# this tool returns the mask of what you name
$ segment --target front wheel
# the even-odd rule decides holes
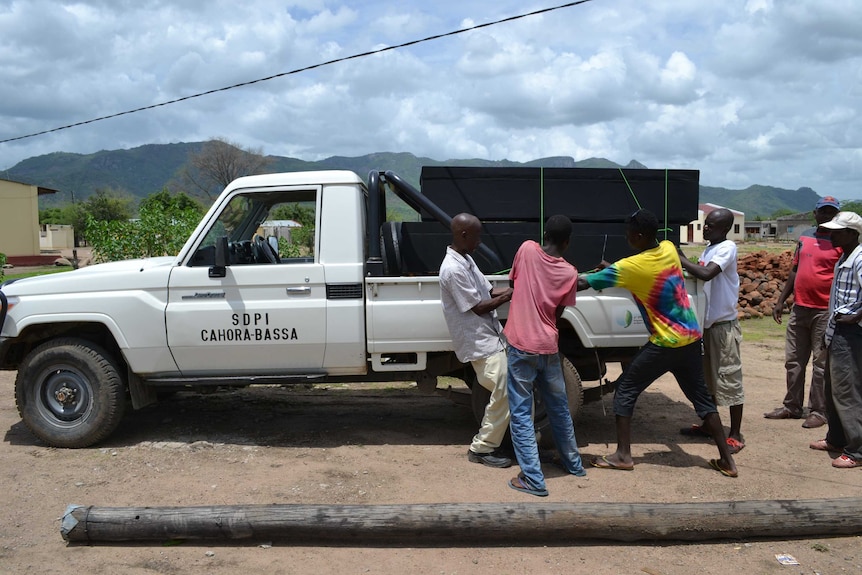
[[[101,347],[85,340],[73,338],[62,338],[44,343],[27,355],[18,370],[15,387],[16,405],[24,423],[38,438],[50,446],[69,448],[82,448],[96,443],[111,434],[119,424],[125,410],[125,391],[122,377],[114,359]]]

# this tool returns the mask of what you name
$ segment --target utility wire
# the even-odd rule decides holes
[[[475,30],[513,21],[586,3],[592,0],[579,0],[555,6],[538,10],[440,34],[429,36],[425,38],[331,60],[253,80],[207,91],[155,104],[91,119],[55,128],[16,137],[0,140],[0,144],[42,135],[92,123],[169,105],[204,96],[267,81],[350,60],[369,56],[418,44],[456,35]]]

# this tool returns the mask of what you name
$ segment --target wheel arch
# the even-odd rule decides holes
[[[0,367],[4,369],[17,369],[23,360],[33,349],[50,340],[65,337],[71,337],[88,340],[99,345],[112,355],[117,362],[125,369],[127,365],[122,349],[127,346],[122,334],[117,338],[119,328],[112,320],[110,324],[97,321],[65,321],[46,323],[31,323],[23,328],[16,338],[8,340]]]

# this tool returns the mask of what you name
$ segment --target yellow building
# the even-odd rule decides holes
[[[8,263],[16,265],[31,265],[52,262],[57,256],[40,256],[40,234],[38,196],[56,193],[57,190],[6,180],[0,178],[0,253],[6,254]]]

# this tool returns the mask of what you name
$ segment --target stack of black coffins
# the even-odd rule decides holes
[[[581,271],[589,270],[603,260],[612,262],[633,253],[625,240],[625,219],[641,207],[657,214],[660,226],[659,238],[679,243],[680,229],[698,218],[699,172],[694,170],[575,168],[520,168],[424,166],[421,175],[421,193],[452,217],[464,211],[476,216],[483,222],[483,242],[499,256],[504,266],[501,270],[477,254],[473,255],[484,274],[506,271],[510,267],[517,249],[523,241],[531,239],[541,243],[544,221],[553,214],[567,215],[573,223],[572,241],[565,257]],[[403,272],[407,274],[433,274],[438,271],[447,245],[452,242],[450,232],[429,214],[423,211],[421,222],[404,222],[401,227]]]

